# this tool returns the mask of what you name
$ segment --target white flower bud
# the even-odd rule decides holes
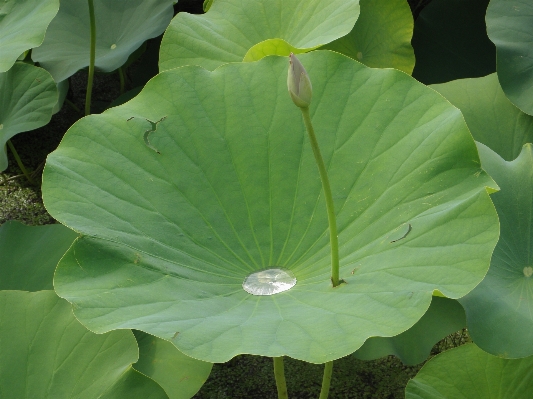
[[[287,84],[289,93],[295,105],[301,108],[307,108],[310,104],[312,96],[312,86],[308,75],[304,67],[292,52],[289,57],[289,66]]]

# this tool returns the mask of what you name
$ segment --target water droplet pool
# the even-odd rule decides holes
[[[526,266],[528,267],[524,267],[523,272],[524,276],[528,278],[532,276],[533,274],[533,268],[530,266]]]
[[[286,291],[290,289],[295,285],[297,281],[294,275],[290,270],[278,268],[269,268],[271,269],[262,270],[251,274],[246,277],[242,285],[244,290],[250,294],[263,296],[268,295],[272,295]]]
[[[116,49],[117,45],[116,44],[112,44],[110,47],[111,51],[112,50]]]

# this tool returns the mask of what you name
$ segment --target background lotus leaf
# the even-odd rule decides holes
[[[52,112],[55,114],[60,111],[63,106],[64,102],[66,98],[70,87],[69,81],[68,79],[57,83],[58,97],[58,101],[54,107]]]
[[[457,80],[441,84],[432,85],[431,87],[443,95],[447,100],[460,109],[475,140],[485,144],[507,161],[514,160],[520,153],[524,144],[533,142],[533,116],[524,113],[511,103],[504,93],[499,83],[497,75],[494,73],[485,77]]]
[[[488,38],[485,23],[485,13],[489,0],[432,0],[420,13],[415,23],[412,44],[414,48],[416,60],[413,77],[426,84],[441,83],[462,78],[481,77],[496,71],[496,51],[494,45]]]
[[[160,35],[168,25],[173,15],[172,1],[168,0],[94,0],[96,28],[96,51],[95,68],[107,72],[117,69],[125,63],[130,55],[146,40]],[[90,39],[90,29],[88,5],[86,0],[71,0],[62,2],[58,13],[48,28],[43,44],[32,52],[32,59],[48,70],[57,82],[61,81],[69,77],[79,70],[89,65]]]
[[[526,113],[533,115],[533,33],[531,27],[533,23],[533,3],[527,0],[504,1],[500,0],[492,0],[487,10],[486,17],[487,30],[490,40],[496,45],[497,57],[497,72],[500,83],[505,93],[514,104]]]
[[[86,236],[77,240],[57,267],[55,285],[58,294],[73,303],[76,316],[97,333],[119,328],[136,328],[171,341],[185,354],[206,361],[223,362],[240,353],[293,357],[318,364],[353,353],[370,336],[394,336],[415,324],[429,307],[434,288],[453,299],[465,295],[484,277],[498,236],[497,217],[485,187],[494,183],[480,167],[476,148],[460,112],[435,92],[403,73],[392,69],[372,69],[337,53],[317,51],[299,56],[311,77],[314,93],[310,111],[329,173],[338,219],[342,286],[333,289],[330,280],[330,255],[327,218],[321,184],[300,113],[287,94],[287,57],[267,57],[258,62],[227,64],[211,72],[198,67],[177,68],[158,75],[129,103],[81,120],[68,131],[58,149],[49,156],[43,177],[43,199],[52,216]],[[269,297],[249,295],[241,288],[245,276],[271,266],[290,268],[299,282],[289,291]]]
[[[19,56],[27,50],[39,46],[43,41],[47,27],[57,13],[59,6],[59,0],[3,0],[0,6],[0,72],[4,72],[11,68]]]
[[[5,304],[3,325],[0,321],[0,352],[5,351],[12,357],[14,351],[22,353],[29,351],[35,354],[22,359],[14,366],[14,359],[0,356],[0,362],[6,362],[6,367],[16,367],[10,377],[16,378],[17,382],[12,390],[3,390],[0,376],[0,393],[2,398],[17,398],[22,396],[20,389],[28,383],[23,374],[24,367],[30,367],[35,363],[56,372],[54,376],[44,376],[38,383],[52,382],[48,397],[82,397],[92,398],[95,392],[101,392],[103,398],[167,398],[166,390],[170,399],[188,399],[196,393],[209,375],[212,364],[186,357],[170,343],[141,332],[135,332],[141,353],[137,353],[137,342],[133,347],[130,332],[110,333],[106,338],[88,331],[75,320],[68,303],[60,299],[51,291],[44,291],[35,296],[28,296],[15,290],[37,291],[53,289],[52,282],[53,274],[58,261],[78,235],[63,225],[27,226],[11,221],[0,226],[0,288]],[[131,356],[127,370],[121,374],[118,368],[115,377],[110,379],[101,374],[108,373],[115,361],[116,351],[125,351]],[[66,387],[54,385],[65,384],[61,378],[77,380],[76,373],[82,373],[88,367],[87,380],[81,382],[81,387],[75,387],[73,383],[66,383]],[[80,356],[79,360],[54,358],[52,353],[56,352]],[[78,368],[68,375],[61,367],[69,369],[74,361],[79,362]],[[25,316],[37,324],[27,329],[23,322]],[[19,340],[20,331],[29,332],[24,340]],[[13,341],[17,343],[13,348],[5,349],[6,344]],[[95,387],[89,389],[90,381],[100,380]],[[45,342],[53,343],[52,347],[44,349]],[[46,389],[37,384],[30,389]],[[77,396],[71,390],[84,391]],[[136,361],[138,355],[138,360],[132,370],[131,363]],[[95,355],[97,364],[91,367]],[[20,311],[28,305],[28,312]],[[159,386],[145,376],[156,380]],[[16,306],[11,305],[16,301],[21,301]],[[70,394],[62,393],[65,388]],[[38,311],[40,316],[33,319]],[[127,340],[123,346],[121,340]],[[32,338],[33,331],[36,338]],[[66,364],[61,366],[63,360]]]
[[[139,357],[135,339],[131,331],[115,331],[100,335],[94,334],[83,327],[74,317],[69,303],[60,298],[52,291],[27,292],[21,291],[0,291],[0,396],[7,399],[41,397],[68,398],[149,398],[158,399],[167,397],[162,388],[153,381],[134,370],[131,366]]]
[[[216,0],[205,15],[196,15],[180,12],[172,21],[166,31],[161,44],[159,66],[162,71],[186,65],[199,65],[211,71],[226,62],[241,62],[253,46],[255,56],[249,55],[247,59],[255,60],[258,54],[269,55],[289,55],[290,51],[299,53],[311,50],[348,34],[353,27],[359,15],[359,0],[270,0],[266,1]],[[273,44],[270,39],[281,39]],[[260,48],[262,42],[266,47]]]
[[[56,85],[49,73],[43,69],[24,63],[17,63],[8,71],[0,74],[0,130],[0,172],[8,167],[8,160],[5,148],[6,143],[10,138],[19,133],[35,129],[44,125],[50,121],[53,109],[58,101],[58,94]]]
[[[481,143],[479,149],[483,168],[493,177],[502,190],[492,195],[500,220],[500,239],[494,251],[489,272],[483,281],[469,294],[460,300],[466,311],[468,328],[473,341],[482,349],[497,356],[515,358],[533,355],[533,273],[531,251],[533,236],[531,229],[533,211],[533,152],[531,144],[526,144],[518,158],[511,162],[507,162]]]
[[[404,0],[360,0],[361,9],[360,16],[351,32],[347,35],[328,44],[324,48],[339,52],[359,61],[370,67],[385,68],[395,68],[411,74],[415,64],[414,50],[411,44],[414,23],[413,18],[408,2]]]
[[[207,379],[211,371],[213,364],[200,361],[188,357],[183,354],[171,343],[140,331],[135,330],[134,334],[137,340],[139,347],[139,361],[133,365],[135,369],[148,376],[157,382],[164,388],[170,399],[187,399],[194,396]]]
[[[299,49],[290,45],[290,44],[285,41],[281,39],[271,39],[258,43],[250,48],[247,52],[243,59],[244,62],[248,62],[260,60],[266,56],[271,55],[278,55],[282,56],[290,54],[291,52],[295,54],[299,54],[307,52],[317,48],[309,49]]]
[[[71,230],[60,224],[40,226],[27,226],[15,221],[8,221],[0,227],[0,277],[0,290],[21,290],[30,291],[53,290],[53,276],[56,265],[78,235]]]
[[[406,388],[406,399],[441,399],[445,398],[464,399],[485,399],[489,398],[522,399],[530,397],[533,390],[533,357],[521,359],[502,359],[484,352],[473,344],[467,344],[440,354],[425,364],[415,378],[409,381]]]
[[[438,297],[433,297],[431,304],[428,310],[416,324],[405,332],[393,337],[370,337],[361,348],[354,353],[355,357],[362,360],[372,360],[391,355],[395,355],[401,359],[404,364],[409,365],[415,365],[420,363],[427,359],[433,346],[440,340],[466,326],[466,319],[464,310],[460,304],[455,300]]]

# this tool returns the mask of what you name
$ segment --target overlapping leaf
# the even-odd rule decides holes
[[[21,290],[30,291],[53,290],[53,275],[57,264],[62,256],[70,246],[76,237],[76,233],[62,225],[26,226],[18,222],[13,221],[4,223],[0,228],[0,277],[0,290]]]
[[[498,81],[496,73],[480,78],[462,79],[431,86],[454,105],[460,109],[475,140],[485,144],[507,161],[514,160],[520,153],[524,144],[533,142],[533,117],[524,113],[511,103],[502,90]]]
[[[0,394],[2,398],[44,397],[67,398],[155,398],[168,398],[163,389],[153,381],[134,370],[131,366],[138,358],[136,341],[131,331],[115,331],[102,335],[94,334],[79,324],[72,314],[71,306],[52,291],[27,292],[19,291],[0,291]]]
[[[19,133],[35,129],[44,125],[50,121],[53,109],[58,101],[58,94],[56,85],[49,73],[43,69],[24,63],[17,63],[8,71],[0,74],[0,171],[6,170],[8,162],[5,145],[10,138]]]
[[[162,398],[187,399],[193,396],[205,381],[211,370],[211,364],[186,357],[170,343],[137,331],[140,353],[129,331],[113,332],[103,335],[97,335],[87,330],[76,321],[67,302],[58,298],[52,290],[52,277],[57,263],[76,237],[76,233],[62,225],[25,226],[17,222],[7,222],[0,229],[0,335],[0,397],[5,398],[34,397],[125,398]],[[40,291],[33,294],[13,290]],[[135,371],[131,366],[135,362]]]
[[[409,365],[415,365],[420,363],[427,359],[433,346],[440,340],[448,335],[457,331],[465,327],[466,323],[465,313],[461,305],[455,300],[439,297],[434,297],[428,310],[420,320],[412,327],[408,330],[394,337],[375,337],[369,338],[361,348],[354,353],[355,357],[362,360],[372,360],[391,355],[395,355],[401,359],[404,364]]]
[[[468,344],[442,353],[426,363],[414,379],[410,380],[406,388],[406,399],[441,399],[445,398],[464,399],[485,399],[489,398],[522,399],[531,397],[533,390],[533,357],[522,359],[502,359],[484,352],[473,344]]]
[[[200,361],[187,357],[179,351],[169,342],[139,331],[134,331],[139,347],[139,361],[133,365],[135,369],[148,376],[160,384],[165,389],[170,399],[188,399],[194,396],[207,379],[211,371],[213,364]]]
[[[411,74],[415,64],[414,50],[411,44],[413,33],[413,17],[408,3],[404,0],[360,0],[361,14],[354,27],[349,34],[326,45],[323,48],[339,52],[359,61],[370,67],[385,68],[395,68]]]
[[[19,56],[27,50],[39,46],[43,41],[47,27],[57,13],[59,6],[59,0],[3,0],[0,6],[0,72],[4,72],[11,68]]]
[[[457,79],[483,76],[495,72],[496,66],[496,53],[494,45],[488,38],[485,23],[485,13],[489,0],[432,0],[422,11],[416,21],[412,41],[415,53],[416,61],[413,77],[426,84],[441,83]]]
[[[483,168],[492,176],[500,187],[501,191],[492,195],[500,220],[500,239],[492,257],[490,270],[484,280],[469,294],[460,300],[466,310],[468,327],[471,337],[481,349],[498,356],[513,358],[533,355],[533,262],[532,255],[533,235],[531,228],[533,221],[533,152],[531,144],[525,145],[519,157],[511,162],[507,162],[488,148],[480,144],[479,148]]]
[[[497,217],[485,187],[494,183],[479,166],[476,149],[460,113],[439,95],[400,71],[371,69],[341,55],[323,50],[301,55],[313,82],[313,102],[310,110],[330,176],[338,218],[342,277],[347,283],[331,288],[328,226],[320,180],[300,114],[286,93],[287,58],[268,57],[258,62],[227,64],[212,72],[196,67],[177,68],[157,75],[131,102],[79,121],[69,131],[58,149],[50,156],[44,173],[43,196],[51,215],[85,235],[74,244],[57,268],[56,291],[73,303],[77,317],[96,332],[134,327],[170,341],[193,358],[221,362],[243,352],[273,356],[287,355],[319,364],[354,352],[369,336],[393,336],[409,328],[427,311],[434,288],[453,299],[465,295],[484,277],[498,234]],[[272,266],[290,268],[299,282],[289,291],[268,297],[250,295],[241,288],[247,274]]]
[[[96,27],[96,54],[95,67],[103,71],[112,71],[123,65],[131,54],[147,39],[160,35],[168,25],[173,15],[172,0],[94,0]],[[71,0],[62,2],[58,13],[48,28],[43,44],[32,52],[32,58],[51,73],[55,80],[59,82],[69,77],[79,70],[89,65],[90,41],[90,27],[88,6],[86,0]]]
[[[498,0],[491,0],[486,15],[487,31],[491,41],[496,45],[497,57],[497,71],[499,80],[505,93],[514,104],[526,113],[533,115],[533,32],[531,28],[533,24],[533,3],[527,0],[506,1]]]
[[[287,55],[291,52],[298,53],[309,51],[348,34],[359,16],[359,0],[270,0],[264,1],[216,0],[205,15],[194,15],[181,12],[174,18],[166,31],[161,45],[159,66],[161,71],[186,65],[198,65],[212,71],[223,63],[247,60],[256,60],[268,55]]]

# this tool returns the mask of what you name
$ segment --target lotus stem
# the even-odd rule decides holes
[[[329,394],[330,385],[332,376],[333,365],[333,361],[332,361],[325,363],[324,370],[322,385],[320,394],[319,399],[327,399]]]
[[[25,175],[23,174],[18,175],[7,178],[4,174],[0,174],[2,175],[2,182],[0,182],[0,186],[5,185],[9,182],[12,181],[13,181],[22,177],[25,177]]]
[[[12,140],[8,140],[7,143],[19,167],[27,179],[32,185],[36,185],[35,181],[31,178],[31,176],[23,164],[16,150],[11,141]]]
[[[118,67],[118,72],[120,80],[120,92],[121,96],[124,92],[125,88],[125,80],[124,71],[122,67],[120,67],[119,69]]]
[[[278,399],[288,399],[288,394],[284,372],[284,368],[283,357],[273,357],[274,368],[274,372],[276,384],[278,395]]]
[[[331,280],[334,288],[341,284],[339,276],[339,254],[337,230],[336,223],[336,219],[332,194],[326,168],[322,157],[314,131],[311,120],[308,107],[300,108],[303,116],[304,121],[309,137],[312,149],[319,171],[325,196],[328,218],[330,235],[331,257]]]
[[[91,101],[93,81],[94,76],[95,54],[96,31],[94,7],[93,0],[88,0],[89,11],[90,21],[90,59],[89,66],[87,87],[85,105],[85,116],[90,115]]]
[[[71,101],[67,98],[65,98],[65,103],[66,103],[75,111],[80,114],[81,114],[82,111]]]

